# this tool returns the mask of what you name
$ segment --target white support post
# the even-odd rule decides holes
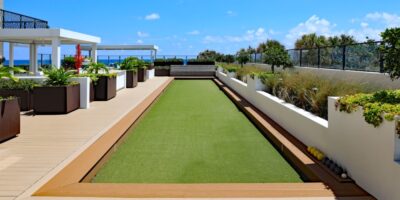
[[[93,44],[92,47],[91,52],[90,55],[91,53],[92,62],[97,63],[97,44]]]
[[[34,44],[29,44],[29,71],[30,73],[34,73],[35,72],[34,59],[35,59],[34,56],[35,58],[34,53]]]
[[[35,75],[39,75],[38,64],[38,46],[37,44],[33,44],[33,72]]]
[[[61,46],[60,48],[61,43],[59,38],[53,38],[52,43],[52,65],[56,67],[56,68],[60,68],[61,66]]]
[[[9,67],[14,67],[14,43],[9,43]]]

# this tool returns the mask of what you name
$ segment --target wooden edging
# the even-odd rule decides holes
[[[146,110],[157,98],[173,79],[173,77],[156,90],[142,102],[125,116],[94,143],[36,192],[35,191],[34,196],[86,197],[168,197],[172,198],[187,197],[287,197],[311,197],[344,196],[369,196],[354,184],[338,185],[324,182],[325,177],[320,175],[314,176],[323,180],[323,182],[303,183],[278,183],[254,184],[242,183],[238,184],[234,183],[230,184],[131,184],[109,183],[93,183],[81,182],[86,176],[107,153],[132,125]],[[247,115],[255,113],[249,112],[240,102],[246,102],[220,82],[214,79],[217,84],[238,106],[242,108]],[[317,171],[318,166],[310,164],[313,161],[308,156],[299,154],[292,154],[300,161],[307,160],[307,167],[311,167],[311,172]],[[286,143],[282,143],[280,147],[290,152],[293,148],[294,144]],[[259,116],[255,115],[251,118],[257,125],[257,120],[260,120]],[[277,137],[281,139],[285,136]],[[270,127],[265,130],[270,130]]]

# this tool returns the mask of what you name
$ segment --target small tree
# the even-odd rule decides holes
[[[235,61],[235,56],[233,55],[231,55],[227,54],[229,55],[224,55],[224,57],[223,62],[230,63],[234,63]]]
[[[274,47],[267,48],[264,53],[265,53],[264,59],[264,63],[269,64],[271,65],[271,69],[274,74],[275,71],[275,66],[279,67],[282,66],[283,66],[283,68],[291,67],[293,66],[288,53],[287,52],[284,48],[277,46],[272,46]]]
[[[250,56],[246,50],[245,49],[241,49],[241,50],[237,52],[236,57],[236,59],[238,62],[243,68],[243,65],[250,61]]]
[[[384,56],[384,60],[385,64],[384,69],[385,72],[389,73],[390,77],[392,80],[400,78],[400,28],[389,28],[391,29],[386,29],[381,35],[383,42],[381,49]]]

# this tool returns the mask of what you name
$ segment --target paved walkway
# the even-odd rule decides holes
[[[139,84],[138,88],[131,89],[126,89],[118,92],[117,97],[107,102],[95,102],[91,103],[91,108],[86,110],[78,110],[67,115],[42,115],[33,116],[23,115],[21,118],[21,133],[18,137],[0,144],[0,200],[7,199],[14,199],[17,197],[27,197],[33,192],[53,174],[59,169],[71,160],[100,136],[123,116],[147,97],[153,91],[167,81],[169,77],[158,77]]]

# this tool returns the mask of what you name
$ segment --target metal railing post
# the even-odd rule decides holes
[[[384,55],[380,50],[379,53],[379,59],[380,69],[380,73],[384,73],[385,72],[384,67]],[[381,44],[382,46],[382,43]]]
[[[299,64],[301,68],[302,66],[302,49],[300,49],[300,53]]]
[[[23,23],[22,16],[20,16],[20,26],[21,30],[23,27]]]
[[[2,14],[2,27],[4,30],[5,26],[5,11],[3,11]]]
[[[43,54],[40,54],[40,64],[41,62],[40,67],[44,66],[43,65]]]
[[[346,45],[343,45],[342,54],[342,70],[345,70],[346,62]]]
[[[318,61],[317,59],[318,68],[322,67],[321,66],[321,60],[320,47],[318,47],[318,59],[317,57]]]

